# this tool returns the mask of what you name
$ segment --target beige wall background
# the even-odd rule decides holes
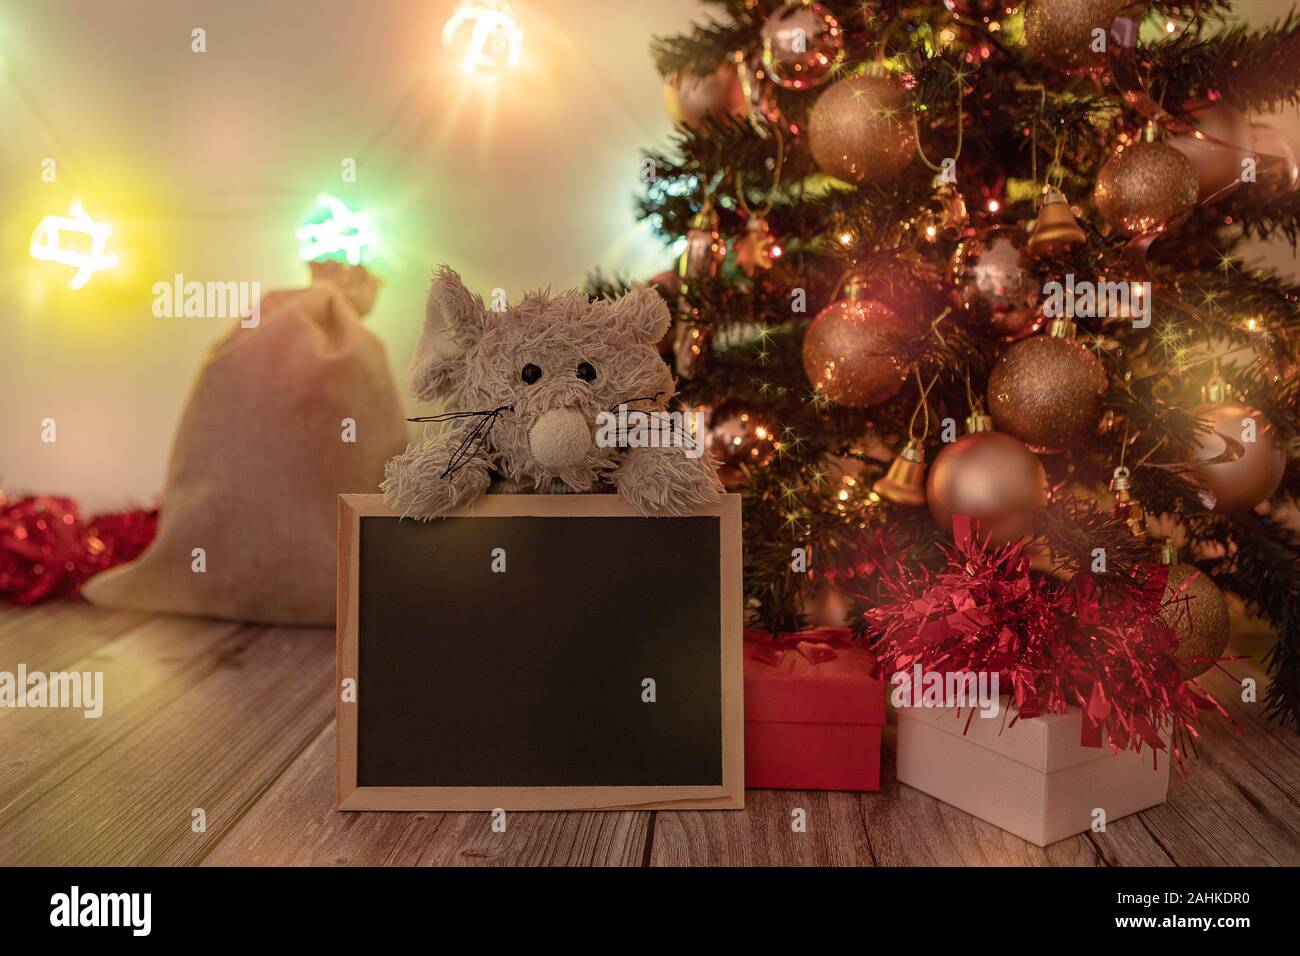
[[[147,501],[160,490],[171,436],[199,361],[227,324],[219,319],[160,319],[151,315],[152,283],[181,272],[188,280],[259,281],[263,290],[304,284],[307,269],[297,257],[292,228],[318,191],[330,191],[377,216],[382,242],[373,268],[386,282],[369,323],[385,342],[399,383],[418,332],[428,275],[437,262],[450,262],[481,292],[500,286],[513,298],[530,287],[579,285],[593,265],[645,278],[670,265],[670,256],[633,218],[640,148],[665,141],[670,129],[647,47],[652,34],[677,31],[701,12],[696,0],[516,0],[524,37],[524,63],[492,85],[457,76],[439,37],[454,0],[352,2],[161,0],[0,0],[0,327],[0,489],[71,494],[94,510]],[[114,222],[123,265],[75,292],[65,289],[67,272],[31,262],[27,249],[33,227],[46,213],[64,214],[73,194],[97,217]],[[1252,0],[1238,5],[1244,21],[1264,25],[1292,8],[1281,0]],[[1287,246],[1255,249],[1264,262],[1295,272],[1297,259]],[[339,165],[346,156],[359,159],[357,183],[340,184]],[[39,440],[44,418],[57,420],[58,442]],[[207,53],[191,52],[191,30],[206,30]],[[57,181],[42,181],[42,160],[57,157]],[[1294,112],[1280,122],[1300,139]]]

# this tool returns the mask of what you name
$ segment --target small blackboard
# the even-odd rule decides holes
[[[340,497],[338,605],[338,806],[342,809],[426,810],[519,809],[737,808],[743,806],[743,717],[741,643],[740,508],[736,494],[684,518],[640,518],[615,495],[485,495],[456,514],[426,522],[396,516],[377,494]]]

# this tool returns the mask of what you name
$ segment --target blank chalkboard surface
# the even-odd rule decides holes
[[[741,694],[739,500],[733,495],[686,518],[642,518],[614,495],[488,495],[447,518],[424,522],[396,517],[377,495],[340,498],[338,623],[339,717],[338,803],[343,809],[622,809],[633,806],[700,808],[743,806],[743,718]]]

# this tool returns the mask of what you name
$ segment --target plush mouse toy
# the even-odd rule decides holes
[[[455,410],[418,421],[450,421],[450,428],[416,442],[388,463],[383,489],[388,503],[401,514],[422,517],[442,516],[484,493],[496,478],[498,489],[545,492],[598,490],[611,485],[640,515],[680,515],[718,498],[721,489],[712,459],[666,408],[676,386],[656,347],[670,323],[667,307],[654,288],[638,288],[613,301],[590,301],[582,291],[534,292],[501,311],[487,310],[480,297],[469,293],[456,273],[444,265],[437,273],[428,298],[425,321],[411,369],[412,390],[422,401],[452,394]],[[628,429],[628,419],[653,425]]]

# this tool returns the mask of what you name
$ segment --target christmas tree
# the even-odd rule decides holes
[[[655,278],[676,316],[664,353],[679,377],[682,403],[707,411],[706,439],[731,489],[743,494],[747,615],[773,631],[844,619],[835,601],[849,598],[855,627],[870,618],[879,568],[942,566],[955,515],[968,517],[993,546],[1024,540],[1037,575],[1064,580],[1087,575],[1103,595],[1120,593],[1164,559],[1169,589],[1191,591],[1193,611],[1174,625],[1189,677],[1225,653],[1228,592],[1271,623],[1279,640],[1268,658],[1270,713],[1293,725],[1300,717],[1300,563],[1285,521],[1300,483],[1292,456],[1297,429],[1298,286],[1240,258],[1244,239],[1300,236],[1297,152],[1283,133],[1248,116],[1300,100],[1300,19],[1247,31],[1224,2],[1125,4],[1118,0],[947,0],[943,3],[715,0],[707,20],[652,45],[678,132],[669,148],[648,153],[640,211],[680,256],[678,269]],[[593,294],[617,293],[624,282],[595,276]]]

